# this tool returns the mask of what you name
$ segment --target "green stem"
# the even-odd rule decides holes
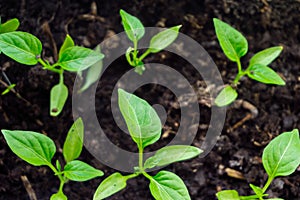
[[[147,49],[138,59],[140,60],[138,61],[142,61],[145,57],[151,53],[150,50],[151,49]]]
[[[63,84],[64,82],[63,69],[59,74],[59,84]]]
[[[137,59],[137,53],[138,55],[137,48],[137,40],[135,40],[133,41],[134,45],[134,49],[133,56],[133,61],[136,61]]]
[[[141,144],[138,148],[139,148],[139,168],[140,172],[143,172],[144,171],[143,160],[143,149],[141,146],[140,148]]]
[[[236,62],[237,64],[238,69],[238,73],[235,78],[233,82],[235,85],[238,83],[242,76],[243,77],[247,72],[242,70],[242,68],[241,63],[239,58]]]
[[[48,165],[50,168],[59,179],[60,181],[59,192],[62,193],[63,193],[63,187],[66,182],[66,180],[62,175],[62,173],[57,170],[50,162]]]
[[[43,67],[43,68],[57,73],[61,73],[62,70],[60,69],[56,69],[54,65],[52,66],[44,61],[43,59],[39,58],[38,57],[38,61]]]
[[[251,195],[247,196],[240,196],[240,199],[243,200],[252,200],[257,198],[261,198],[257,195]]]
[[[262,190],[262,191],[264,194],[272,182],[273,180],[273,178],[272,177],[268,177],[268,179]]]

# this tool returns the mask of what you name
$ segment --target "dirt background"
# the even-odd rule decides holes
[[[258,0],[246,1],[218,0],[195,1],[191,0],[179,1],[172,0],[118,1],[97,0],[91,10],[92,0],[68,0],[57,1],[41,0],[0,0],[0,14],[3,21],[16,17],[21,21],[20,30],[30,32],[38,37],[44,45],[43,58],[53,59],[54,48],[47,30],[47,23],[57,46],[61,45],[67,32],[72,36],[76,44],[92,48],[106,38],[122,31],[119,14],[121,8],[138,17],[148,27],[156,26],[167,27],[182,24],[181,32],[198,41],[209,53],[219,68],[226,84],[233,79],[236,72],[235,64],[228,61],[221,51],[216,39],[212,21],[213,16],[219,18],[234,26],[245,35],[249,43],[249,53],[241,60],[245,66],[249,58],[256,52],[268,47],[282,45],[284,50],[281,56],[271,65],[286,81],[286,86],[281,87],[264,85],[245,78],[241,82],[239,89],[239,99],[251,103],[260,114],[255,118],[250,118],[250,111],[247,106],[242,107],[230,106],[227,111],[226,122],[221,135],[213,150],[207,157],[170,165],[166,169],[178,174],[186,183],[192,199],[199,200],[215,199],[215,193],[222,189],[237,189],[241,195],[250,195],[249,182],[262,187],[267,178],[261,162],[262,151],[271,139],[282,132],[299,128],[300,92],[300,48],[299,44],[300,4],[299,0]],[[54,139],[59,151],[54,157],[62,159],[61,148],[68,129],[73,121],[71,109],[71,98],[68,99],[65,109],[58,118],[49,117],[49,97],[50,89],[57,81],[58,77],[53,73],[41,70],[40,66],[31,67],[19,65],[2,54],[0,61],[0,66],[12,83],[17,83],[16,89],[27,102],[17,97],[12,93],[0,97],[0,128],[28,130],[41,132]],[[59,181],[47,167],[34,167],[24,162],[11,152],[1,134],[0,139],[0,200],[30,199],[20,176],[26,176],[39,200],[47,199],[58,189]],[[113,142],[130,150],[135,150],[133,143],[127,138],[121,140],[113,134],[121,130],[115,128],[110,110],[110,94],[119,76],[130,69],[124,58],[120,58],[104,74],[96,94],[103,99],[97,110],[103,112],[104,119],[99,119]],[[136,92],[151,103],[161,103],[169,114],[164,130],[170,132],[158,145],[162,146],[167,144],[176,132],[180,114],[179,109],[173,106],[176,100],[170,91],[160,86],[148,85]],[[268,191],[271,197],[279,197],[290,200],[300,199],[300,177],[299,170],[290,176],[276,179]],[[136,199],[152,199],[148,186],[148,182],[143,176],[129,181],[127,188],[110,198],[115,200]],[[102,177],[88,182],[79,183],[71,182],[66,185],[64,190],[69,199],[91,199]],[[210,119],[210,105],[199,101],[199,106],[202,112],[198,135],[195,139],[193,145],[200,146]],[[159,62],[165,64],[177,62],[177,58],[165,51],[147,58],[146,62]],[[106,172],[105,176],[110,175],[114,170],[102,165],[85,150],[79,158]],[[195,75],[190,67],[182,65],[180,70],[196,88],[201,86],[201,75]],[[71,91],[75,75],[68,73],[65,79]],[[2,75],[1,80],[6,81]],[[1,85],[1,90],[6,89]]]

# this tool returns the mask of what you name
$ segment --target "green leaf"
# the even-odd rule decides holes
[[[59,51],[59,59],[64,51],[65,50],[70,47],[73,47],[74,46],[74,42],[70,35],[68,34],[67,34],[63,43]]]
[[[18,31],[13,31],[15,32],[12,32],[0,34],[0,49],[5,55],[22,64],[29,65],[34,65],[38,63],[38,58],[40,57],[42,50],[42,45],[40,41],[40,40],[30,33]]]
[[[157,114],[155,110],[144,100],[132,94],[128,93],[122,89],[119,89],[118,92],[119,97],[118,99],[120,110],[124,118],[131,136],[132,138],[137,144],[139,148],[143,148],[157,141],[160,137],[162,128],[160,119]]]
[[[148,168],[152,168],[156,166],[163,166],[176,162],[190,159],[197,156],[204,151],[196,147],[184,145],[174,145],[172,146],[167,146],[160,149],[155,153],[155,155],[149,158],[145,161],[144,167],[150,169]]]
[[[12,18],[14,19],[11,19],[0,25],[0,34],[10,32],[17,30],[20,24],[18,19],[16,18]]]
[[[278,176],[287,176],[293,173],[297,168],[300,164],[300,158],[299,154],[300,150],[300,143],[298,130],[294,129],[293,131],[289,132],[285,132],[281,134],[271,141],[264,150],[262,158],[263,164],[266,171],[270,178],[274,178]]]
[[[59,58],[58,63],[54,64],[60,66],[67,71],[76,72],[84,70],[88,68],[99,61],[104,58],[104,55],[100,53],[90,49],[82,47],[77,46],[73,46],[68,48],[64,50]]]
[[[264,194],[263,190],[259,187],[252,184],[250,184],[250,186],[254,192],[257,196],[262,197]]]
[[[285,85],[285,81],[274,71],[270,68],[266,66],[259,64],[254,64],[247,69],[247,74],[250,78],[262,83],[271,84],[281,85]]]
[[[180,200],[189,200],[191,199],[189,195],[188,191],[183,181],[176,174],[166,171],[159,171],[155,176],[150,179],[150,183],[149,187],[152,195],[156,200]]]
[[[145,33],[145,29],[143,25],[139,19],[131,15],[125,11],[121,9],[120,12],[121,17],[122,19],[122,23],[125,31],[128,37],[132,42],[136,42],[141,39],[144,35]]]
[[[64,172],[63,170],[65,177],[66,177],[71,180],[76,181],[86,181],[94,178],[99,176],[103,176],[104,173],[100,170],[96,169],[88,164],[78,160],[74,160],[66,164],[65,168],[64,166]]]
[[[156,53],[162,50],[168,46],[173,42],[175,41],[175,40],[178,36],[179,30],[181,27],[181,25],[179,25],[165,30],[159,33],[152,37],[152,38],[150,41],[149,49],[151,53]]]
[[[35,166],[47,165],[47,166],[51,165],[51,161],[56,151],[55,143],[48,137],[42,134],[36,132],[28,131],[19,131],[1,130],[8,145],[13,152],[19,157],[25,161]]]
[[[83,145],[84,131],[84,126],[83,122],[81,118],[78,118],[73,124],[69,130],[65,141],[63,147],[63,155],[67,163],[78,158],[82,150]]]
[[[67,196],[66,196],[61,192],[60,192],[53,194],[50,198],[50,200],[67,200],[68,199]]]
[[[220,107],[228,105],[231,103],[237,98],[238,94],[235,89],[234,89],[230,86],[226,86],[226,87],[222,89],[222,90],[218,95],[215,100],[215,104]]]
[[[245,37],[238,31],[234,28],[232,27],[228,24],[216,18],[213,19],[216,34],[221,47],[226,56],[232,61],[236,62],[237,61],[248,52],[248,43]]]
[[[88,69],[87,73],[85,77],[85,82],[84,84],[79,91],[80,92],[82,92],[86,90],[87,89],[98,80],[101,74],[103,66],[103,62],[104,61],[100,60],[94,64],[90,67]],[[101,53],[100,45],[98,45],[94,50]]]
[[[282,46],[278,46],[274,47],[268,48],[257,53],[250,59],[249,67],[250,66],[257,64],[265,65],[266,66],[273,62],[280,54],[283,48]]]
[[[240,200],[238,192],[235,190],[225,190],[218,192],[216,195],[218,199],[219,200]]]
[[[16,85],[17,84],[12,84],[8,86],[1,94],[2,95],[4,95],[11,91]]]
[[[120,191],[125,188],[127,184],[126,181],[129,179],[117,172],[111,175],[101,182],[96,191],[94,194],[93,200],[101,200],[106,198]]]
[[[50,96],[50,115],[55,117],[59,115],[63,109],[63,108],[68,96],[68,88],[62,83],[60,83],[56,85],[51,89]]]

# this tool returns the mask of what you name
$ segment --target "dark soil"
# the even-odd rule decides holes
[[[170,165],[166,169],[178,174],[186,183],[192,199],[203,200],[214,199],[217,191],[225,189],[237,189],[241,195],[250,195],[249,182],[262,187],[267,178],[261,162],[262,150],[270,140],[279,134],[299,127],[300,99],[300,34],[299,30],[300,20],[300,2],[296,0],[287,0],[219,1],[215,0],[197,1],[190,0],[180,1],[171,0],[119,1],[96,1],[97,13],[102,18],[83,17],[91,12],[92,0],[80,0],[76,1],[64,0],[53,1],[45,0],[0,0],[0,14],[3,21],[16,17],[21,21],[20,30],[29,32],[35,35],[42,41],[44,48],[43,57],[53,59],[54,48],[45,30],[45,22],[49,27],[57,46],[61,45],[67,31],[74,39],[77,44],[92,48],[106,38],[122,31],[119,14],[121,8],[141,19],[145,26],[164,26],[168,27],[179,24],[183,25],[181,32],[193,38],[205,48],[214,60],[223,76],[225,84],[231,81],[236,73],[236,65],[227,60],[216,41],[212,20],[213,16],[219,18],[234,26],[246,36],[249,42],[249,52],[244,62],[254,53],[265,48],[278,45],[285,46],[282,55],[270,66],[286,79],[286,86],[281,87],[264,85],[248,79],[243,79],[239,88],[239,99],[249,102],[258,109],[259,115],[242,123],[238,123],[251,112],[246,108],[237,108],[233,106],[228,107],[226,122],[221,135],[213,150],[206,157]],[[1,54],[0,66],[12,83],[17,83],[16,89],[29,104],[12,93],[0,97],[0,128],[28,130],[44,133],[54,140],[59,150],[55,158],[62,158],[61,149],[66,134],[73,121],[71,100],[70,96],[63,113],[55,119],[49,116],[49,97],[50,89],[56,82],[58,77],[54,73],[42,71],[40,66],[22,66]],[[39,200],[47,199],[57,190],[59,181],[47,167],[34,167],[18,158],[11,152],[1,134],[0,139],[0,200],[30,199],[20,177],[26,175]],[[98,120],[106,127],[105,132],[115,144],[132,151],[136,150],[129,138],[122,140],[114,135],[121,131],[115,127],[110,109],[110,96],[115,83],[122,74],[130,69],[124,58],[120,58],[103,75],[96,95],[102,98],[97,110],[104,117]],[[167,122],[164,127],[164,131],[176,132],[180,116],[179,109],[173,106],[176,100],[172,92],[163,87],[148,84],[136,92],[151,103],[158,103],[164,106],[168,114]],[[286,199],[300,199],[300,177],[298,171],[288,177],[277,178],[268,191],[271,197],[280,197]],[[148,186],[148,181],[144,178],[140,177],[129,181],[127,188],[108,199],[152,199]],[[65,186],[65,192],[69,199],[91,199],[102,177],[88,182],[79,183],[71,182]],[[200,146],[210,119],[210,105],[199,101],[201,116],[198,134],[192,145]],[[148,57],[146,62],[158,62],[166,64],[178,62],[174,55],[164,52]],[[103,165],[84,150],[80,158],[105,172],[105,176],[112,174],[114,170]],[[199,87],[200,75],[195,75],[190,67],[179,62],[181,71],[195,88]],[[65,79],[71,91],[75,75],[69,73]],[[155,149],[168,143],[174,135],[170,135],[161,140]],[[239,175],[239,179],[228,173],[228,169]],[[1,85],[1,91],[6,89]]]

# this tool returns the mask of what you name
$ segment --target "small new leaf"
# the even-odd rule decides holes
[[[149,187],[152,195],[156,200],[171,200],[175,199],[186,200],[190,200],[190,197],[187,189],[183,181],[176,174],[166,171],[159,171],[155,176],[150,179],[150,183]]]
[[[287,176],[293,173],[297,168],[300,164],[300,156],[298,155],[300,151],[300,142],[298,130],[294,129],[293,131],[289,132],[285,132],[281,134],[271,141],[264,150],[262,158],[263,164],[266,171],[270,178],[274,178],[278,176]]]
[[[78,158],[82,150],[83,145],[84,127],[83,122],[81,118],[78,118],[73,124],[70,129],[67,136],[63,146],[63,155],[67,163],[74,160]]]
[[[265,65],[266,66],[273,62],[280,54],[283,48],[282,46],[278,46],[274,47],[268,48],[257,53],[250,59],[249,67],[250,66],[257,64]]]
[[[215,103],[216,105],[222,107],[220,106],[225,106],[230,104],[231,103],[237,98],[238,94],[235,89],[234,89],[230,86],[226,86],[226,87],[222,89],[222,90],[218,95],[215,100]]]
[[[237,61],[248,52],[248,43],[245,37],[238,31],[234,28],[232,27],[228,24],[218,19],[214,18],[213,20],[216,34],[221,47],[226,56],[232,61],[236,62]]]
[[[240,198],[238,192],[235,190],[225,190],[218,192],[216,195],[218,199],[219,200],[240,200]]]
[[[145,29],[143,25],[139,19],[134,16],[131,15],[125,11],[121,9],[120,12],[121,17],[122,19],[122,23],[125,31],[128,37],[132,42],[136,42],[141,39],[144,35],[145,33]]]
[[[126,184],[127,179],[128,178],[124,176],[117,172],[111,175],[101,182],[96,191],[94,194],[93,200],[101,200],[106,198],[120,191],[126,187],[127,183]]]
[[[124,118],[131,136],[135,143],[136,142],[139,148],[144,148],[149,145],[157,141],[160,137],[162,128],[160,119],[157,114],[155,110],[144,100],[119,88],[118,93],[119,98],[118,99],[120,110]]]
[[[263,197],[264,194],[262,189],[259,187],[252,184],[250,184],[250,186],[254,192],[258,197]]]
[[[0,49],[5,55],[22,64],[29,65],[34,65],[38,63],[38,59],[41,54],[42,50],[42,45],[40,41],[40,40],[30,33],[18,31],[13,31],[15,32],[11,32],[0,34]]]
[[[63,170],[65,177],[66,177],[71,180],[80,182],[89,180],[99,176],[103,176],[104,173],[100,170],[96,169],[88,164],[78,160],[74,160],[66,164],[65,168],[64,166],[64,172]]]
[[[150,41],[149,49],[151,53],[156,53],[162,50],[168,46],[173,42],[174,42],[176,38],[177,38],[179,33],[179,29],[181,28],[181,25],[179,25],[165,30],[159,33],[152,37],[152,38]]]
[[[50,92],[50,115],[55,117],[59,115],[63,109],[63,108],[68,96],[68,89],[63,83],[59,83],[52,88]]]
[[[11,150],[19,157],[25,161],[35,166],[47,165],[47,166],[51,165],[51,161],[56,151],[55,143],[48,137],[42,134],[30,131],[19,131],[1,130],[7,143]]]
[[[0,25],[0,34],[4,33],[13,32],[11,31],[16,31],[18,28],[20,24],[18,19],[16,18],[12,18],[14,19],[11,19]]]
[[[74,42],[70,35],[68,34],[67,34],[63,43],[59,51],[59,59],[64,51],[65,50],[70,47],[73,47],[74,46]]]
[[[155,153],[155,155],[149,158],[145,161],[144,167],[149,169],[154,167],[157,166],[164,166],[175,162],[187,160],[197,156],[204,151],[196,147],[183,145],[174,145],[172,146],[167,146],[160,149]]]
[[[64,50],[59,58],[58,62],[56,65],[60,66],[65,70],[73,72],[76,72],[84,70],[88,68],[92,65],[104,58],[104,55],[100,53],[90,49],[82,47],[77,46],[73,46],[68,48]]]
[[[247,75],[252,79],[253,79],[262,83],[268,84],[285,85],[285,81],[274,71],[270,68],[264,65],[260,64],[254,64],[249,67],[247,71]]]

